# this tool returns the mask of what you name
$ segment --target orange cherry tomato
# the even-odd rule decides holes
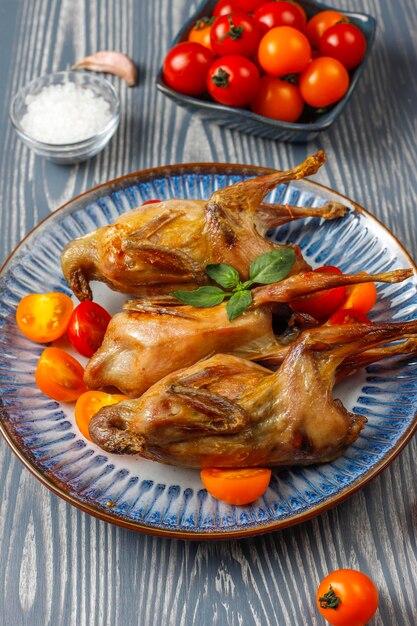
[[[340,100],[346,93],[349,87],[350,81],[348,72],[344,66],[338,61],[330,57],[318,57],[312,61],[308,67],[302,72],[299,80],[299,84],[302,97],[311,107],[320,108],[326,107]]]
[[[340,307],[345,298],[346,288],[343,286],[320,291],[311,295],[306,296],[291,300],[290,305],[293,310],[310,315],[318,320],[322,320],[326,319]],[[342,273],[337,267],[331,266],[324,266],[313,271],[341,275]]]
[[[211,49],[211,43],[210,39],[211,27],[214,21],[215,17],[203,17],[197,21],[191,29],[188,36],[188,41],[199,43],[208,48]]]
[[[341,325],[357,323],[371,323],[371,320],[361,312],[351,308],[341,308],[331,315],[327,322],[328,325]]]
[[[16,321],[20,330],[25,336],[34,341],[41,343],[46,343],[57,339],[64,334],[67,328],[74,305],[69,296],[59,292],[51,292],[44,294],[31,294],[22,298],[18,305],[16,312]]]
[[[44,350],[39,359],[36,370],[35,377],[36,382],[40,390],[49,397],[55,400],[65,402],[71,402],[75,400],[88,389],[83,381],[84,369],[80,363],[69,354],[59,348],[49,347]]]
[[[204,468],[200,474],[202,482],[208,493],[218,499],[226,502],[230,504],[241,505],[251,503],[260,497],[266,490],[270,481],[271,474],[271,470],[266,468],[219,469],[213,468]]]
[[[363,314],[368,313],[375,305],[377,298],[377,291],[374,282],[368,282],[370,283],[365,283],[348,286],[346,289],[346,295],[342,305],[343,308],[354,309]]]
[[[350,569],[339,569],[326,576],[319,585],[316,596],[317,607],[321,615],[334,626],[365,626],[375,613],[378,607],[378,591],[372,580],[366,575],[358,571]]]
[[[302,72],[310,62],[311,58],[311,46],[306,36],[300,31],[295,28],[288,26],[279,26],[269,30],[262,38],[259,44],[258,51],[258,60],[263,70],[268,74],[275,77]]]
[[[314,48],[319,49],[319,43],[322,36],[330,27],[337,23],[350,21],[345,16],[339,12],[332,10],[326,10],[320,12],[315,15],[307,22],[306,31],[307,36],[311,44]]]
[[[83,392],[78,398],[75,407],[75,420],[80,431],[87,439],[91,440],[88,429],[91,419],[102,407],[118,403],[129,398],[127,396],[120,394],[112,394],[94,390]]]
[[[290,83],[271,76],[262,76],[259,85],[255,98],[251,103],[251,107],[254,112],[265,117],[282,121],[291,122],[295,122],[302,114],[304,107],[304,102],[301,96],[299,87]]]

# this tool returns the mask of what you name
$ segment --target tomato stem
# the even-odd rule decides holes
[[[229,31],[223,35],[219,38],[219,41],[221,41],[227,37],[229,37],[234,41],[241,38],[244,28],[241,26],[237,26],[233,23],[232,18],[230,14],[227,16],[230,27]]]
[[[281,76],[280,78],[281,80],[289,82],[289,83],[294,85],[297,86],[299,85],[299,78],[297,74],[293,74],[289,73],[291,74],[286,74]]]
[[[221,88],[225,88],[228,86],[229,82],[229,74],[224,70],[220,67],[217,72],[216,74],[215,74],[211,77],[213,82],[216,86]]]
[[[215,18],[213,17],[203,16],[203,17],[197,20],[194,26],[195,30],[199,31],[204,29],[213,24]]]
[[[334,590],[330,584],[329,587],[329,591],[319,598],[319,603],[321,608],[326,609],[330,608],[331,609],[336,609],[340,605],[341,601],[340,597],[337,596]]]

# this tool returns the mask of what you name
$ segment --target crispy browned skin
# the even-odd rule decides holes
[[[217,352],[229,353],[253,360],[264,358],[272,353],[276,356],[277,341],[273,333],[271,303],[286,303],[294,298],[332,287],[371,281],[398,282],[412,276],[412,270],[398,270],[379,274],[337,275],[313,272],[304,272],[289,277],[281,282],[256,288],[253,292],[253,307],[232,322],[228,321],[225,303],[208,309],[189,306],[171,306],[175,299],[161,298],[146,302],[142,301],[127,303],[129,310],[115,315],[109,325],[102,345],[89,362],[85,370],[85,382],[90,389],[113,387],[132,397],[138,397],[153,384],[171,372],[183,367],[187,367],[208,356]]]
[[[319,216],[329,219],[342,216],[347,208],[332,202],[318,209],[261,204],[267,193],[280,184],[314,174],[325,161],[325,153],[319,152],[288,172],[277,172],[245,181],[215,192],[208,201],[175,199],[139,207],[118,218],[114,224],[100,228],[67,244],[61,256],[63,274],[76,296],[81,300],[93,298],[89,282],[95,280],[104,282],[114,290],[133,295],[169,292],[187,283],[190,287],[208,283],[205,268],[208,263],[224,262],[239,268],[242,278],[246,280],[250,263],[260,254],[282,247],[267,240],[264,235],[268,229],[299,217]],[[309,268],[296,247],[297,259],[293,273]]]
[[[274,373],[244,359],[228,355],[218,354],[189,368],[172,373],[151,387],[142,397],[102,408],[90,422],[90,434],[94,442],[109,452],[135,454],[164,463],[187,467],[233,467],[305,465],[329,461],[341,455],[358,436],[366,421],[365,417],[348,412],[332,394],[337,370],[345,360],[390,342],[417,336],[417,321],[403,323],[363,324],[324,327],[318,332],[308,333],[290,348],[280,368]],[[388,346],[387,355],[400,354],[405,343]],[[378,360],[384,348],[377,350]]]

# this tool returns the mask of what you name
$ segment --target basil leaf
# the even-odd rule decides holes
[[[192,291],[183,290],[172,292],[172,295],[182,302],[197,307],[212,307],[221,303],[228,294],[219,288],[214,286],[204,286]]]
[[[207,275],[213,280],[220,285],[225,288],[231,288],[235,287],[238,283],[240,278],[239,274],[237,270],[231,266],[221,263],[217,264],[208,264],[205,269]]]
[[[262,284],[268,284],[280,281],[288,275],[295,261],[296,256],[293,248],[289,247],[276,250],[260,255],[251,263],[249,273],[250,277],[254,282]]]
[[[240,291],[233,294],[233,295],[227,303],[226,308],[226,313],[227,311],[229,321],[233,321],[237,317],[243,313],[250,305],[252,302],[252,295],[251,291],[247,290],[248,291]]]

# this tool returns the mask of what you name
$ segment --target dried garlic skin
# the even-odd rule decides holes
[[[97,72],[110,73],[118,76],[125,80],[131,88],[137,84],[138,74],[136,66],[130,57],[121,52],[106,50],[104,51],[99,51],[82,59],[73,65],[71,69],[84,69]]]

